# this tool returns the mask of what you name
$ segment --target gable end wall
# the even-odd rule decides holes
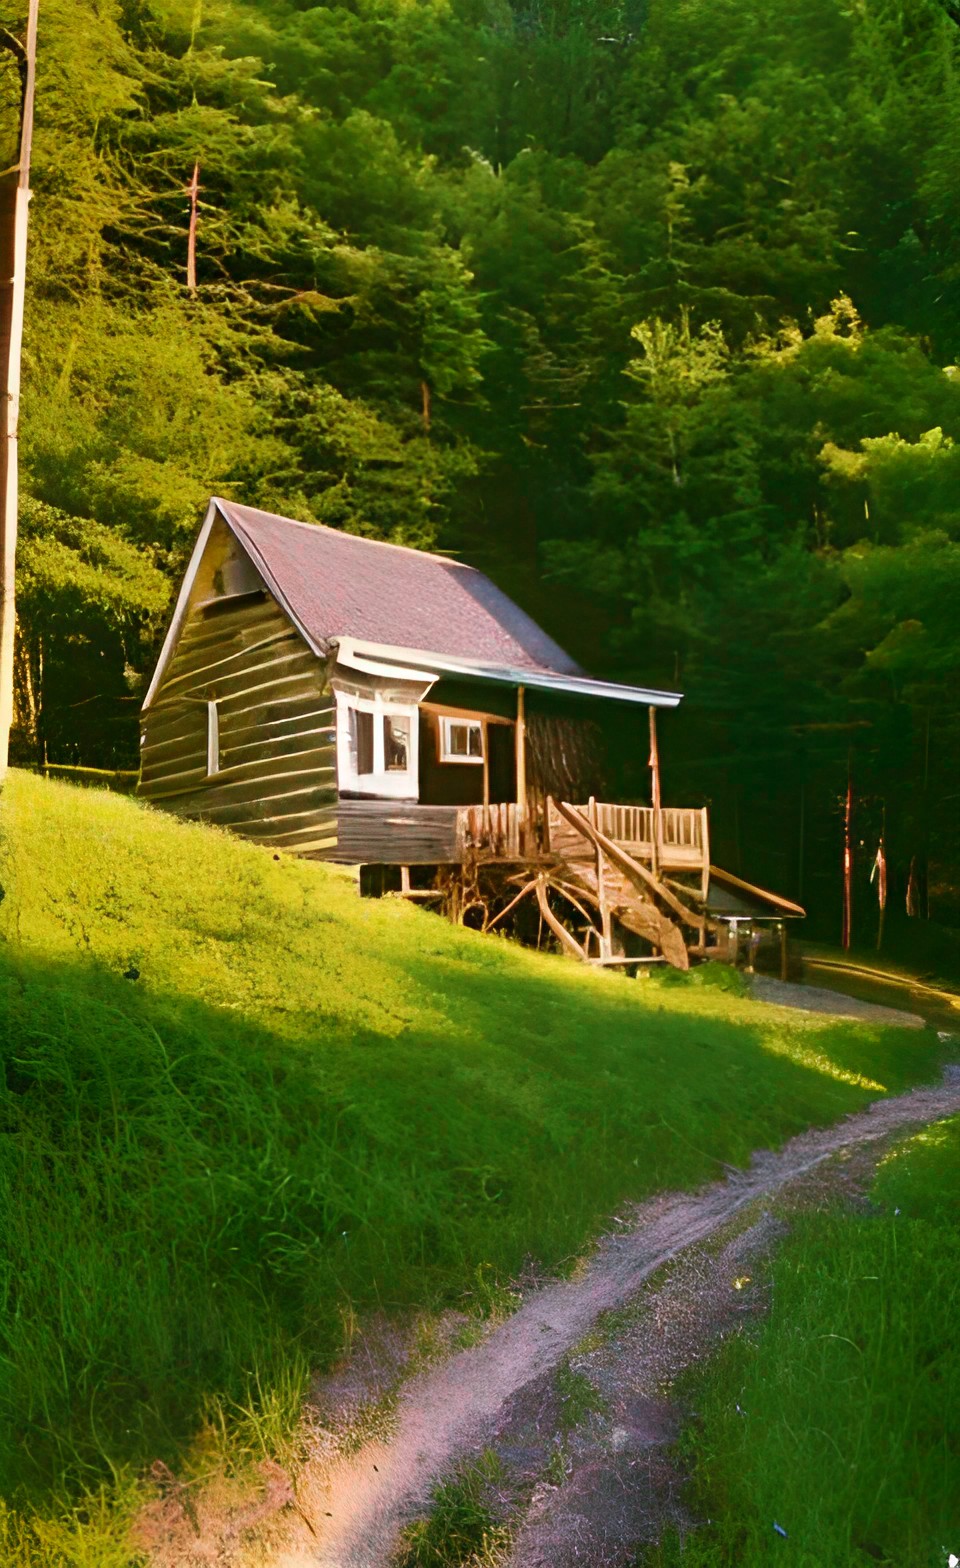
[[[138,793],[153,804],[187,818],[213,822],[260,843],[283,850],[307,853],[334,849],[337,839],[336,743],[334,703],[326,669],[267,590],[223,597],[238,547],[225,523],[216,523],[196,576],[180,635],[159,689],[141,719],[141,780]],[[212,777],[207,774],[207,701],[218,701],[220,768]],[[251,586],[248,572],[241,586]]]

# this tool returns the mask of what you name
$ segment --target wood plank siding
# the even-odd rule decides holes
[[[458,824],[463,813],[455,806],[432,806],[398,801],[341,799],[338,808],[338,833],[335,847],[311,854],[310,858],[324,859],[348,864],[433,865],[458,863],[462,857],[462,846],[458,837]]]
[[[198,577],[195,601],[188,608],[177,645],[158,692],[142,717],[140,796],[183,817],[210,821],[264,844],[299,853],[336,847],[336,749],[334,703],[325,668],[272,597],[260,587],[234,594],[223,593],[224,561],[229,565],[229,540],[211,539],[211,564]],[[217,758],[210,768],[211,722]],[[216,717],[211,721],[208,706],[215,701]]]

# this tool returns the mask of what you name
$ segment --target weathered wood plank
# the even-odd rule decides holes
[[[231,737],[226,743],[221,737],[221,755],[241,760],[248,753],[266,756],[281,755],[281,751],[272,749],[294,742],[319,744],[322,739],[331,745],[335,744],[336,727],[333,722],[301,729],[292,730],[287,733],[274,736],[267,735],[261,740],[256,739],[245,741],[241,744],[235,744]],[[248,726],[243,733],[249,733]],[[268,726],[261,726],[265,731]]]
[[[312,692],[308,697],[281,702],[279,716],[270,719],[268,707],[254,709],[255,718],[247,720],[235,714],[231,717],[229,728],[230,741],[239,745],[257,741],[260,736],[268,737],[297,732],[301,725],[305,731],[314,728],[334,727],[335,712],[332,702]],[[142,747],[142,755],[177,745],[182,735],[189,735],[194,728],[205,731],[205,716],[200,704],[184,703],[180,718],[167,718],[161,722],[154,718],[152,708],[144,717],[142,733],[148,737]]]
[[[141,718],[141,753],[162,747],[179,745],[194,735],[205,732],[206,722],[205,714],[199,704],[183,704],[176,716],[167,719],[155,717],[152,708]]]
[[[210,821],[235,831],[244,831],[255,836],[261,832],[267,834],[286,830],[293,831],[322,819],[334,832],[336,828],[336,795],[334,789],[320,785],[310,785],[277,797],[216,806],[201,805],[186,813],[193,819]]]
[[[295,629],[276,603],[269,598],[257,604],[241,605],[216,617],[205,617],[201,608],[195,609],[183,628],[177,648],[177,655],[181,650],[190,650],[206,644],[222,643],[235,635],[245,635],[261,628],[273,626]],[[170,665],[171,670],[176,662],[176,653]]]
[[[165,781],[171,781],[199,771],[201,777],[207,777],[207,751],[204,737],[196,742],[189,751],[181,750],[159,763],[150,764],[144,763],[141,768],[141,785],[162,788]]]
[[[312,831],[305,831],[291,835],[257,840],[265,848],[321,860],[334,859],[330,851],[335,851],[337,840],[335,831],[329,832],[319,828]]]
[[[334,780],[336,770],[332,748],[323,747],[290,759],[278,759],[271,763],[254,762],[232,769],[229,776],[221,773],[211,778],[208,788],[197,793],[189,776],[179,786],[170,778],[155,786],[148,780],[142,792],[148,798],[173,802],[195,794],[199,805],[206,799],[212,804],[238,799],[257,799],[257,790],[265,798],[282,792],[284,781],[307,778],[315,774]]]
[[[289,652],[303,653],[311,662],[315,662],[312,655],[293,634],[284,630],[276,630],[256,640],[248,647],[220,643],[200,656],[178,661],[176,671],[164,684],[163,693],[165,697],[182,689],[184,685],[201,680],[217,680],[240,669],[250,669],[264,663],[275,662]]]
[[[164,703],[185,696],[199,687],[214,687],[219,691],[227,691],[231,683],[238,686],[267,671],[276,670],[278,674],[291,672],[297,666],[313,670],[317,662],[308,651],[291,638],[271,639],[268,645],[259,644],[253,649],[228,658],[208,661],[183,675],[163,688]]]
[[[358,801],[341,799],[338,810],[338,844],[328,857],[343,863],[429,864],[456,863],[460,858],[457,835],[458,808],[447,806],[423,806],[413,803],[390,801]]]
[[[283,771],[246,779],[237,779],[231,784],[217,784],[210,782],[209,790],[198,787],[183,789],[143,790],[144,799],[166,804],[179,815],[194,814],[206,807],[211,809],[242,801],[264,800],[286,792],[292,787],[292,779],[317,779],[318,784],[329,784],[332,790],[336,789],[336,766],[332,760],[328,764]]]
[[[315,756],[318,752],[331,750],[333,744],[330,726],[319,730],[303,732],[236,749],[231,747],[227,738],[221,731],[220,746],[221,765],[215,777],[221,781],[243,776],[242,769],[255,770],[275,760]],[[162,780],[176,778],[182,772],[189,772],[201,766],[206,777],[206,735],[198,738],[192,751],[178,751],[158,758],[151,756],[144,758],[141,777],[144,782],[158,783]]]
[[[316,662],[310,655],[298,652],[283,658],[261,663],[248,669],[243,669],[212,682],[199,681],[184,690],[175,692],[168,697],[164,691],[154,706],[159,710],[165,710],[197,693],[204,686],[202,697],[215,696],[220,703],[238,702],[254,693],[266,692],[273,685],[280,687],[289,682],[302,681],[306,690],[320,688]]]

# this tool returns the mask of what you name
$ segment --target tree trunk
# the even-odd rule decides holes
[[[36,43],[39,0],[30,0],[25,46],[9,45],[17,56],[23,88],[18,166],[0,181],[0,786],[6,777],[13,710],[16,616],[15,611],[15,566],[18,508],[18,431],[29,190],[29,174],[32,139]]]

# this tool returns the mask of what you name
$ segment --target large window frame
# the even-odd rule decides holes
[[[391,701],[378,693],[369,697],[337,692],[337,753],[338,789],[343,793],[412,800],[417,799],[419,790],[419,710],[417,705]],[[391,720],[401,721],[399,727],[405,727],[407,740],[407,764],[404,769],[390,764],[390,745],[388,727]],[[359,716],[364,716],[361,721],[367,734],[361,746]],[[372,738],[366,718],[369,714],[372,721]],[[369,754],[368,740],[372,740],[372,759]]]

